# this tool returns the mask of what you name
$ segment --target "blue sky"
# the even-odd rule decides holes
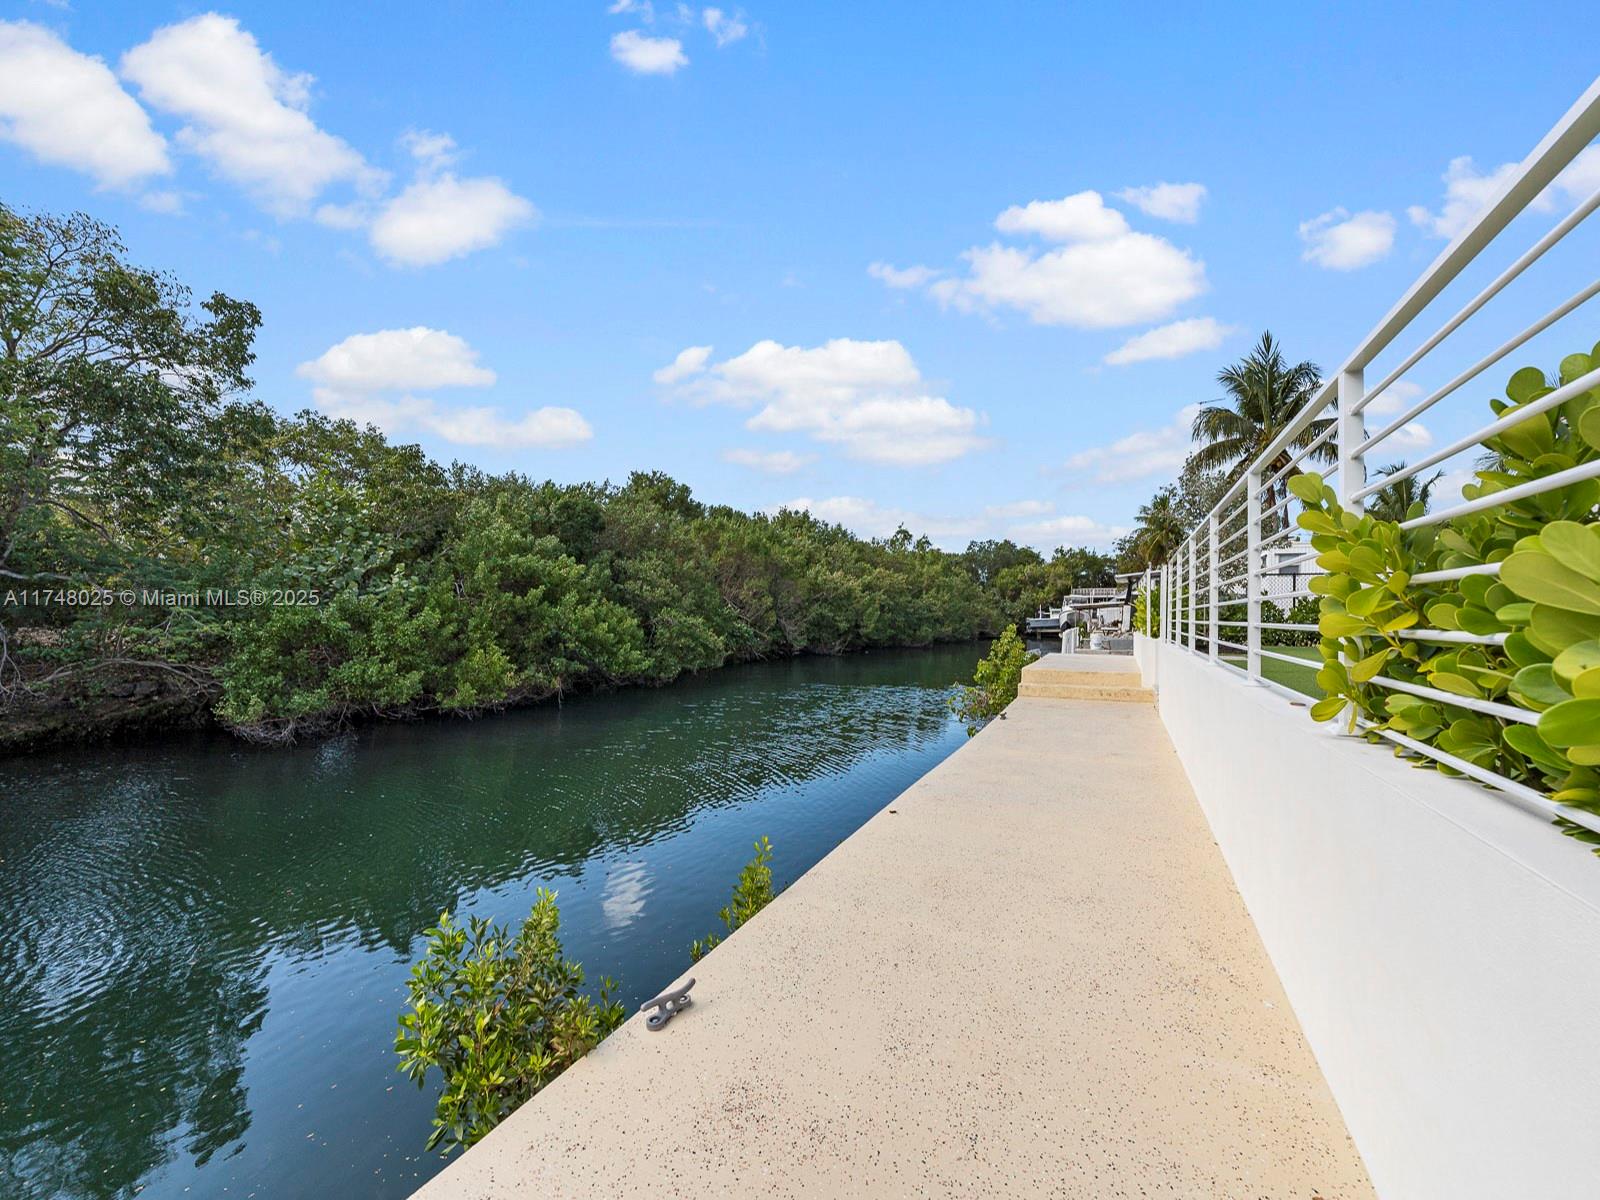
[[[1493,189],[1496,168],[1521,158],[1593,80],[1586,8],[1551,6],[1177,6],[1132,17],[1115,6],[814,3],[715,7],[567,1],[522,6],[349,6],[0,3],[0,199],[19,208],[87,211],[120,227],[136,260],[261,306],[257,394],[286,413],[310,406],[374,421],[433,454],[570,482],[665,469],[706,499],[756,510],[798,501],[872,536],[905,522],[945,545],[1004,535],[1041,546],[1108,543],[1183,457],[1185,407],[1215,399],[1214,374],[1266,329],[1331,371]],[[1522,314],[1465,334],[1462,353],[1502,337],[1577,287],[1594,255],[1571,252],[1516,298]],[[1525,243],[1600,183],[1600,151],[1592,151],[1521,225]],[[1483,395],[1465,410],[1430,418],[1415,447],[1471,429]],[[1600,327],[1580,321],[1551,335],[1555,353],[1592,345]]]

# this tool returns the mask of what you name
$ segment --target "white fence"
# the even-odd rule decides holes
[[[1593,371],[1504,416],[1455,438],[1389,474],[1368,474],[1367,460],[1417,443],[1405,433],[1419,417],[1454,397],[1458,416],[1465,386],[1600,295],[1600,279],[1588,283],[1490,350],[1462,361],[1461,338],[1444,350],[1445,342],[1600,208],[1598,189],[1487,282],[1369,386],[1366,372],[1401,336],[1414,333],[1430,306],[1454,281],[1470,278],[1497,237],[1522,213],[1549,207],[1557,178],[1600,133],[1600,84],[1598,79],[1519,166],[1488,205],[1450,244],[1232,487],[1147,586],[1161,589],[1160,627],[1142,631],[1265,686],[1303,698],[1262,673],[1263,658],[1313,676],[1322,662],[1262,646],[1264,628],[1314,635],[1317,625],[1287,621],[1287,608],[1297,598],[1314,595],[1299,579],[1283,587],[1281,571],[1316,558],[1314,551],[1286,561],[1271,549],[1290,538],[1301,502],[1287,492],[1287,479],[1298,469],[1314,468],[1330,482],[1344,508],[1359,511],[1382,489],[1456,458],[1516,424],[1600,385],[1600,370]],[[1409,753],[1426,755],[1550,816],[1558,815],[1600,833],[1600,816],[1554,804],[1538,791],[1391,730],[1377,732]],[[1600,461],[1584,463],[1478,499],[1449,501],[1401,525],[1402,530],[1436,524],[1600,476]],[[1379,676],[1372,683],[1510,720],[1536,724],[1537,712]],[[1413,627],[1397,636],[1442,644],[1501,644],[1507,635]],[[1414,575],[1414,583],[1442,582],[1472,574],[1497,575],[1501,566],[1493,563]],[[1285,620],[1262,623],[1262,602],[1271,598],[1284,612]],[[1414,372],[1443,380],[1430,390],[1418,389],[1406,378]],[[1386,395],[1384,421],[1369,431],[1366,418]],[[1593,250],[1578,249],[1566,258],[1573,265],[1600,260]],[[1600,334],[1598,324],[1569,348],[1586,350]]]

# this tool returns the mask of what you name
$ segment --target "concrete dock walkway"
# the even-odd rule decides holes
[[[865,825],[694,969],[696,1005],[657,1034],[636,1017],[417,1194],[427,1200],[526,1197],[1152,1197],[1351,1200],[1372,1195],[1365,1173],[1153,708],[1142,703],[1024,699]]]

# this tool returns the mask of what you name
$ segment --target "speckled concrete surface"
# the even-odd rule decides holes
[[[1182,1197],[1190,1200],[1357,1199],[1373,1192],[1154,710],[1140,705],[1024,699],[864,826],[694,969],[696,1005],[655,1034],[637,1017],[418,1193],[427,1200],[527,1197]]]

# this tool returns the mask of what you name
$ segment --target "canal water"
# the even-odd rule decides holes
[[[986,647],[975,645],[734,667],[655,691],[633,690],[485,718],[382,726],[286,750],[255,750],[221,738],[0,760],[0,1197],[403,1197],[444,1164],[424,1149],[438,1076],[421,1092],[396,1072],[392,1043],[409,967],[441,909],[520,922],[541,885],[558,890],[565,948],[590,974],[618,977],[630,1010],[689,968],[689,941],[719,927],[716,915],[758,836],[772,838],[775,883],[788,884],[965,739],[945,700]]]

